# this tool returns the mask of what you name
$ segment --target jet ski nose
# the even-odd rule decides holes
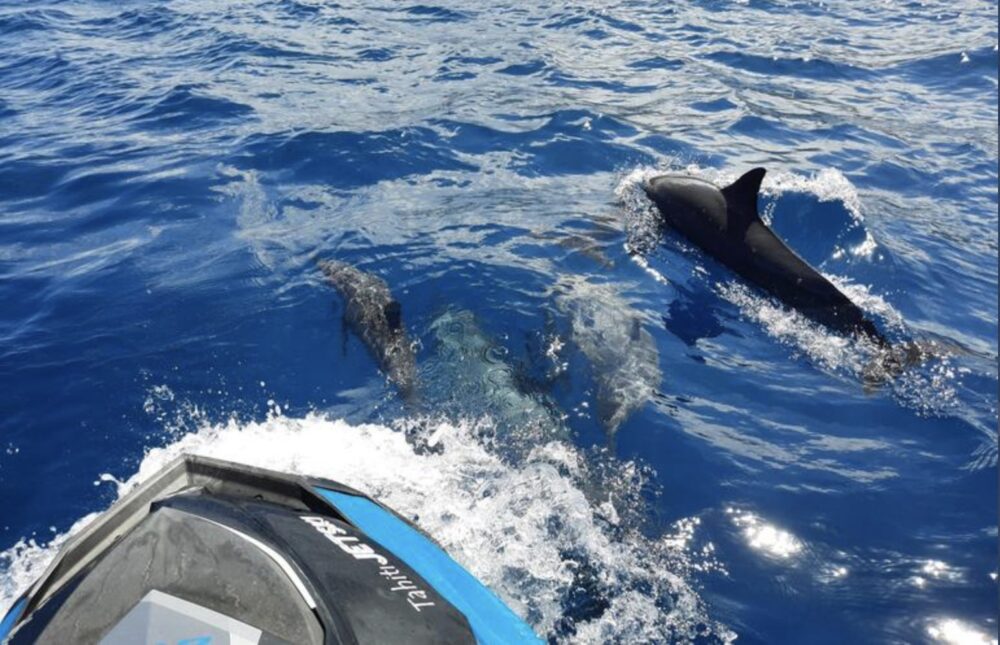
[[[431,644],[542,643],[528,626],[488,589],[417,528],[364,494],[336,482],[278,473],[191,455],[180,458],[117,502],[107,513],[70,538],[39,580],[0,619],[0,642],[14,645],[44,643],[99,643],[103,645],[132,645],[136,643],[290,643],[310,645],[386,643]]]

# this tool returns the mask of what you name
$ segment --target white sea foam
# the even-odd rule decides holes
[[[0,606],[0,616],[4,615],[22,593],[27,590],[44,571],[67,539],[81,530],[98,517],[98,513],[91,513],[76,521],[70,529],[64,533],[56,535],[47,541],[39,541],[34,538],[24,538],[0,553]]]
[[[811,321],[800,313],[738,282],[718,283],[716,288],[720,295],[739,307],[744,316],[759,323],[771,336],[802,351],[814,361],[830,369],[847,371],[861,376],[864,369],[876,356],[879,348],[866,339],[845,337],[832,332],[825,327]],[[883,320],[890,331],[903,331],[904,324],[901,314],[880,296],[872,293],[867,286],[854,283],[847,278],[827,274],[828,279],[864,311]]]
[[[738,307],[743,316],[757,323],[771,336],[805,354],[815,363],[829,370],[841,370],[860,376],[871,353],[866,343],[832,333],[820,325],[809,320],[801,314],[784,306],[772,299],[761,295],[740,282],[717,283],[716,290],[721,296]]]
[[[772,337],[805,356],[823,369],[863,381],[880,365],[888,365],[890,350],[880,347],[868,339],[860,336],[842,336],[808,319],[800,313],[738,282],[716,284],[717,293],[738,307],[744,317],[757,323]],[[950,356],[925,355],[921,361],[908,366],[884,380],[897,401],[923,415],[944,415],[954,411],[958,403],[957,393],[958,377]],[[881,297],[871,293],[867,287],[849,282],[845,277],[826,276],[864,311],[883,320],[890,331],[901,331],[904,327],[902,316]]]
[[[723,641],[736,636],[707,618],[700,600],[680,575],[688,556],[676,542],[647,540],[624,524],[629,498],[638,486],[635,465],[619,463],[617,485],[605,479],[595,485],[591,463],[571,445],[556,441],[536,447],[520,464],[510,465],[483,446],[477,424],[412,419],[400,425],[420,426],[433,436],[423,444],[441,447],[432,451],[415,451],[405,433],[383,425],[354,425],[316,415],[296,419],[274,414],[263,422],[202,425],[165,446],[148,450],[136,473],[122,482],[109,477],[122,496],[181,454],[194,453],[281,471],[334,479],[372,494],[429,532],[458,560],[502,597],[541,634],[578,642],[635,642],[671,638],[690,639],[708,627]],[[0,608],[6,608],[38,576],[67,537],[84,526],[90,516],[46,545],[23,541],[0,554]],[[582,585],[608,607],[597,616],[568,617],[564,604],[569,594]]]
[[[620,179],[615,189],[615,195],[619,202],[623,206],[627,239],[626,245],[630,253],[646,253],[653,249],[659,239],[660,229],[653,205],[644,192],[643,188],[647,181],[664,171],[653,167],[643,166],[631,171]]]
[[[668,285],[670,281],[658,271],[650,265],[647,259],[641,255],[633,254],[631,257],[632,261],[638,265],[658,282],[664,285]]]

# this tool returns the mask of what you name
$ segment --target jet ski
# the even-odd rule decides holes
[[[0,643],[135,645],[314,645],[388,643],[541,643],[533,631],[487,588],[412,524],[365,494],[332,481],[283,474],[197,456],[184,456],[132,491],[67,542],[37,582],[11,607],[0,624]]]

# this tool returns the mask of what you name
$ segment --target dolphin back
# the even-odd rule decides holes
[[[377,361],[380,368],[406,398],[412,397],[416,386],[416,365],[415,350],[402,322],[401,306],[394,298],[386,282],[379,277],[338,260],[322,260],[317,263],[327,279],[344,299],[344,320],[348,328],[359,337]]]
[[[762,168],[755,168],[721,191],[726,201],[731,233],[738,235],[745,250],[738,272],[765,290],[817,322],[844,333],[860,332],[884,344],[884,339],[873,323],[865,317],[864,312],[824,276],[796,253],[760,219],[757,205],[760,186],[766,171]]]

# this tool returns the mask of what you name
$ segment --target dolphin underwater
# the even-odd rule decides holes
[[[362,271],[344,262],[333,260],[321,260],[318,264],[328,280],[344,299],[343,319],[346,327],[359,336],[375,358],[381,370],[397,387],[405,398],[410,399],[414,395],[417,383],[415,349],[402,323],[400,304],[393,297],[387,284],[380,277]]]
[[[708,181],[681,175],[665,175],[654,177],[646,183],[645,192],[655,204],[664,222],[682,234],[705,252],[749,281],[816,322],[844,334],[861,333],[885,349],[890,344],[863,311],[829,281],[788,247],[759,217],[757,206],[758,192],[766,170],[755,167],[730,185],[720,189]]]
[[[583,278],[572,276],[563,279],[557,288],[555,301],[558,309],[571,320],[570,336],[572,341],[589,360],[597,387],[596,398],[596,410],[609,442],[613,445],[617,431],[624,422],[651,399],[661,385],[662,375],[659,364],[660,355],[651,334],[643,327],[641,315],[609,285],[590,282]]]
[[[505,432],[514,433],[518,445],[536,446],[541,441],[566,438],[568,434],[562,416],[555,408],[554,403],[541,393],[534,394],[523,390],[516,368],[504,360],[505,352],[502,346],[484,332],[475,315],[470,310],[449,308],[436,318],[430,326],[436,350],[437,363],[428,370],[429,378],[438,378],[460,415],[483,414],[493,419]]]

